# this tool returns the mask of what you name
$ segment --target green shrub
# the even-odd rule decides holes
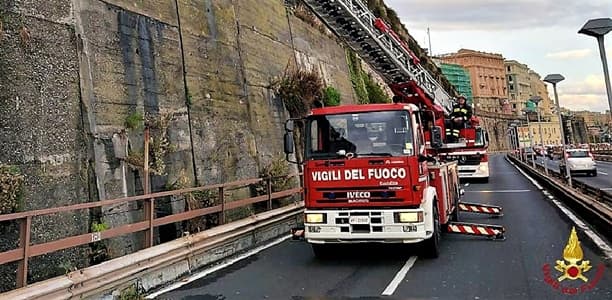
[[[336,88],[329,86],[323,90],[323,103],[327,106],[336,106],[340,105],[341,97],[340,93]]]
[[[368,95],[369,103],[389,103],[392,101],[391,100],[380,86],[373,80],[372,76],[368,74],[364,79],[366,88]]]
[[[0,214],[4,214],[13,213],[23,209],[23,186],[25,178],[17,167],[6,165],[0,165]]]
[[[144,119],[143,115],[137,112],[131,114],[126,118],[125,123],[125,127],[129,129],[134,129],[132,130],[140,129],[144,127]]]

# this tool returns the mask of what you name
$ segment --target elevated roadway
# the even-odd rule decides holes
[[[478,238],[445,234],[442,243],[441,258],[431,260],[419,258],[417,246],[367,245],[338,247],[333,258],[321,261],[314,257],[308,244],[301,242],[283,241],[260,252],[198,279],[196,274],[165,290],[151,296],[161,299],[568,299],[570,290],[555,289],[551,285],[562,274],[554,269],[557,260],[563,260],[563,254],[572,226],[576,227],[584,257],[593,267],[584,274],[589,282],[565,280],[559,284],[566,287],[577,287],[591,283],[589,290],[575,290],[577,299],[612,299],[612,259],[609,244],[587,227],[575,225],[589,222],[580,221],[561,204],[561,210],[553,197],[538,188],[501,155],[491,155],[491,178],[488,184],[466,183],[464,200],[504,206],[504,217],[495,219],[480,215],[462,214],[461,220],[503,225],[507,227],[506,241],[494,241]],[[603,272],[601,276],[597,276],[598,266]],[[549,272],[544,271],[547,265]]]

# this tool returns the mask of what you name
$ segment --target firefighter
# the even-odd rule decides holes
[[[450,118],[449,126],[447,126],[446,131],[447,140],[450,140],[452,142],[457,142],[459,138],[460,129],[465,128],[468,122],[472,116],[472,109],[466,102],[466,98],[461,95],[457,99],[457,104],[454,105],[451,113]]]

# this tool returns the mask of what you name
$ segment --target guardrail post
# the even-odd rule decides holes
[[[154,231],[153,224],[155,208],[155,201],[154,197],[149,199],[145,200],[144,209],[144,217],[148,222],[149,227],[145,232],[145,242],[144,240],[145,245],[144,246],[145,248],[152,247],[154,243]]]
[[[268,197],[267,204],[267,209],[270,210],[272,209],[272,180],[271,176],[269,176],[266,178],[267,188],[267,193]]]
[[[29,249],[30,248],[31,224],[32,217],[28,216],[24,219],[20,219],[20,233],[19,246],[22,250],[23,255],[23,259],[18,262],[17,276],[16,281],[16,288],[25,287],[27,284],[28,267]]]
[[[153,247],[153,237],[154,229],[153,231],[154,205],[154,198],[145,200],[144,206],[144,219],[149,221],[149,229],[145,231],[144,248]],[[149,146],[150,132],[149,127],[145,124],[144,135],[144,157],[143,176],[144,194],[150,194],[149,171]]]
[[[225,204],[224,191],[224,187],[219,187],[218,190],[218,195],[221,205],[221,213],[219,225],[225,224]]]

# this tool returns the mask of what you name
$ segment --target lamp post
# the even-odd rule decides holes
[[[607,95],[611,118],[612,116],[612,91],[608,69],[605,49],[604,42],[604,35],[605,35],[612,30],[612,18],[600,18],[598,19],[594,19],[588,20],[582,28],[577,33],[588,35],[596,38],[598,42],[600,55],[602,62],[604,73],[604,78],[606,86]]]
[[[531,132],[530,125],[529,114],[530,110],[526,108],[522,109],[522,111],[526,116],[527,120],[527,122],[528,136],[530,141],[530,145],[532,152],[531,157],[532,161],[532,165],[535,170],[536,166],[536,165],[534,157],[534,152],[533,137]],[[526,155],[525,154],[525,159],[527,159]]]
[[[549,74],[542,80],[553,85],[553,88],[557,113],[558,115],[560,128],[562,148],[562,158],[566,167],[566,175],[568,179],[568,183],[571,188],[572,184],[571,174],[565,157],[566,151],[565,135],[559,100],[556,85],[565,79],[562,75],[558,74]]]
[[[542,148],[542,151],[544,151],[544,147],[542,130],[541,121],[541,116],[538,104],[543,100],[540,96],[534,96],[528,99],[536,105],[537,116],[538,118],[538,123],[540,139],[540,143]],[[547,160],[546,162],[545,155],[543,155],[543,157],[542,162],[543,160],[546,175],[548,175]]]

